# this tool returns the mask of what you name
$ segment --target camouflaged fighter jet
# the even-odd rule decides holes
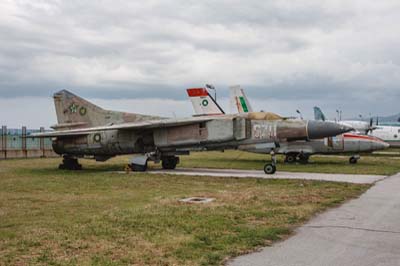
[[[187,155],[192,151],[236,149],[242,145],[253,145],[260,144],[273,148],[278,146],[280,141],[313,139],[337,135],[351,130],[351,128],[330,122],[314,121],[289,120],[270,113],[254,113],[234,115],[225,115],[204,88],[190,90],[189,94],[195,101],[199,110],[206,110],[212,115],[177,119],[111,111],[105,110],[65,90],[55,93],[54,98],[57,116],[58,124],[52,127],[55,131],[35,134],[36,137],[53,137],[53,151],[63,156],[63,162],[58,168],[74,170],[81,169],[78,158],[92,158],[98,161],[104,161],[114,156],[125,154],[140,154],[131,160],[130,167],[135,171],[145,171],[149,160],[156,162],[162,162],[163,169],[174,169],[179,162],[179,155]],[[276,171],[274,154],[272,163],[266,165],[264,171],[270,175]]]
[[[301,163],[307,163],[311,154],[329,154],[352,153],[351,157],[349,159],[349,163],[353,164],[357,163],[360,157],[357,153],[364,152],[370,152],[384,149],[390,146],[382,140],[372,136],[364,135],[357,133],[348,133],[335,136],[331,136],[319,139],[307,140],[300,140],[281,142],[279,148],[275,149],[275,153],[284,154],[286,163],[293,163],[297,161]],[[240,86],[233,86],[230,88],[231,96],[231,102],[237,109],[238,113],[244,113],[251,112],[252,108],[243,90]],[[270,149],[257,145],[240,146],[240,149],[256,153],[269,153]],[[356,124],[357,121],[348,121],[354,123],[350,125],[347,125],[351,123],[337,123],[340,124],[359,129],[360,128],[364,130],[364,132],[368,132],[370,125],[365,122]],[[319,108],[314,108],[315,114],[315,120],[320,120],[325,121],[325,116]]]

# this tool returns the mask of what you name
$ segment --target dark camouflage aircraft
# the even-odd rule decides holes
[[[63,90],[54,94],[58,124],[52,127],[55,131],[35,134],[39,137],[53,137],[53,147],[55,152],[63,156],[63,162],[58,168],[74,170],[81,169],[78,158],[92,158],[98,161],[105,161],[114,156],[126,154],[139,154],[130,161],[130,168],[135,171],[145,171],[149,160],[157,163],[162,162],[163,169],[174,169],[179,162],[179,155],[187,155],[192,151],[236,149],[243,145],[253,145],[261,143],[274,149],[279,146],[279,142],[289,140],[302,140],[315,139],[337,135],[352,130],[349,127],[330,122],[287,119],[271,113],[256,112],[244,114],[227,115],[225,114],[215,115],[217,110],[211,110],[210,115],[178,119],[119,112],[105,110],[65,90]],[[207,106],[218,106],[206,89],[200,88],[190,90],[191,97],[200,99],[197,103],[199,108],[207,109]],[[273,174],[276,170],[275,157],[272,153],[272,163],[267,164],[264,169],[266,173]]]

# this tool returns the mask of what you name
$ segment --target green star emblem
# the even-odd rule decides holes
[[[70,112],[73,113],[77,113],[78,107],[79,106],[74,103],[72,103],[69,107]]]

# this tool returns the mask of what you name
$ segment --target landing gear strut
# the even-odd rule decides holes
[[[271,163],[266,164],[264,167],[264,171],[265,173],[270,175],[275,173],[276,171],[276,156],[274,151],[272,149],[271,154]]]
[[[83,165],[79,164],[78,159],[67,156],[63,156],[63,163],[59,165],[59,169],[64,170],[82,170],[82,166]]]

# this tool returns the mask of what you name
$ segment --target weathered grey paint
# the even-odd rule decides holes
[[[56,93],[53,95],[57,116],[58,124],[54,126],[54,129],[68,129],[90,127],[113,124],[114,123],[137,122],[154,119],[161,119],[159,117],[121,112],[105,110],[65,90]]]
[[[184,120],[171,120],[164,118],[135,114],[107,111],[67,91],[63,90],[54,95],[58,124],[53,127],[57,130],[88,128],[102,126],[105,130],[77,135],[62,135],[54,138],[53,147],[57,154],[77,156],[91,156],[102,159],[121,154],[157,152],[171,154],[178,152],[197,150],[210,150],[237,149],[241,145],[252,145],[262,143],[273,143],[281,141],[309,139],[310,134],[316,134],[308,129],[308,121],[292,119],[285,119],[275,114],[269,113],[251,113],[236,115],[226,115],[216,116],[207,120],[192,118]],[[123,125],[130,122],[150,121],[154,121],[160,126],[149,128],[142,127],[123,129],[111,129],[113,125]],[[333,124],[329,132],[324,132],[325,136],[331,136],[350,130]],[[318,125],[323,126],[323,121]],[[157,122],[161,119],[162,123]]]
[[[274,150],[277,153],[284,154],[293,153],[316,154],[327,154],[350,153],[370,152],[387,148],[389,145],[381,140],[357,135],[355,134],[346,134],[338,136],[320,139],[305,141],[300,141],[284,142],[280,143],[280,147]],[[254,145],[244,145],[239,147],[239,149],[251,152],[260,153],[270,153],[272,148],[264,144],[256,144]]]

